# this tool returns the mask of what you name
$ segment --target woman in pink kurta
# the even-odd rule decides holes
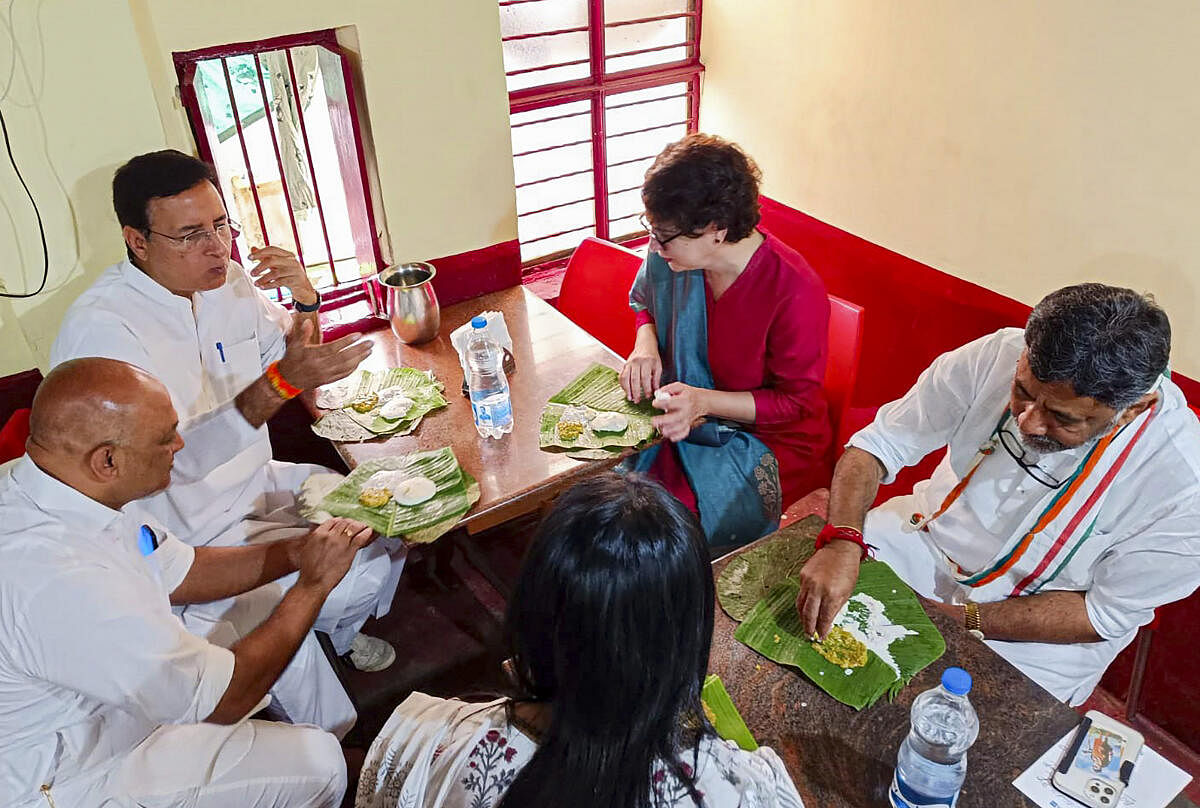
[[[746,543],[777,523],[781,507],[828,482],[827,458],[831,435],[822,388],[827,351],[828,299],[821,280],[797,252],[757,230],[759,173],[751,160],[733,144],[706,135],[693,135],[665,149],[648,172],[643,191],[651,251],[630,294],[638,325],[637,343],[620,375],[627,395],[635,401],[651,398],[664,413],[654,420],[667,442],[634,465],[651,473],[700,515],[712,546]],[[761,497],[763,520],[734,501],[748,493]]]

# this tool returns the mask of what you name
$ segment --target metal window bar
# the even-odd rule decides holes
[[[296,106],[297,117],[300,127],[304,149],[312,181],[312,188],[317,209],[323,237],[329,261],[331,275],[335,284],[340,283],[336,270],[336,263],[332,250],[317,178],[307,131],[303,109],[303,103],[300,95],[295,73],[291,49],[284,50],[287,62],[291,89]]]
[[[574,146],[587,144],[591,142],[591,139],[587,139],[552,145],[552,146],[543,147],[513,154],[514,158],[527,156],[553,150]]]
[[[279,173],[283,195],[287,209],[288,219],[292,232],[296,248],[297,257],[302,267],[306,267],[299,231],[295,219],[295,215],[282,158],[273,118],[270,110],[266,108],[268,100],[259,53],[253,53],[255,69],[260,89],[260,94],[263,101],[271,141]]]
[[[623,26],[676,19],[690,18],[694,19],[698,18],[698,13],[694,11],[685,11],[666,14],[662,15],[609,22],[605,22],[605,28],[613,28]]]
[[[576,117],[579,117],[590,114],[590,110],[581,110],[581,111],[527,121],[511,124],[510,128],[515,129],[530,125],[544,123]]]
[[[591,58],[585,58],[564,62],[535,66],[537,67],[524,68],[505,72],[505,76],[509,77],[564,67],[572,66],[589,63]]]
[[[232,84],[231,76],[228,68],[227,59],[222,58],[220,61],[239,143],[245,164],[252,197],[265,247],[270,245],[270,240],[266,228],[264,217],[246,141],[241,121],[241,117]]]
[[[592,229],[593,225],[589,223],[586,225],[557,232],[524,241],[524,244],[530,244],[568,234]]]
[[[528,181],[523,183],[516,184],[515,188],[519,189],[554,180],[577,176],[590,172],[594,169],[590,166],[588,168],[535,180]]]
[[[538,32],[510,35],[506,37],[501,37],[501,42],[504,43],[529,39],[533,38],[553,36],[576,33],[588,33],[590,29],[587,25],[577,27]]]
[[[613,133],[608,135],[609,139],[614,139],[620,137],[648,132],[658,129],[687,124],[688,120],[675,121],[634,130],[625,131]]]
[[[606,60],[611,60],[631,56],[684,47],[690,48],[695,44],[689,41],[640,49],[610,54],[606,56]]]
[[[619,104],[612,104],[606,105],[606,110],[610,111],[650,103],[690,97],[690,90],[672,95],[662,96]]]
[[[528,216],[578,204],[584,202],[593,200],[594,196],[589,196],[574,200],[567,202],[559,203],[542,208],[518,214],[518,218]]]

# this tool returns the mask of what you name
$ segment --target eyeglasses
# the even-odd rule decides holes
[[[1037,463],[1032,463],[1025,459],[1026,453],[1024,446],[1020,438],[1006,427],[999,429],[999,437],[1001,445],[1023,471],[1040,484],[1055,490],[1065,484],[1066,480],[1060,480],[1039,467]]]
[[[644,214],[638,216],[639,224],[660,247],[664,247],[672,241],[681,236],[685,235],[685,231],[680,231],[669,237],[663,238],[651,227]]]
[[[212,229],[206,229],[192,232],[184,236],[173,236],[149,229],[145,232],[156,235],[174,242],[181,252],[194,252],[202,249],[212,243],[231,244],[234,229],[240,230],[240,225],[235,221],[230,219],[225,222],[217,225]]]

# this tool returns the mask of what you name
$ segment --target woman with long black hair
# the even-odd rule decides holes
[[[699,696],[707,666],[714,612],[714,592],[707,546],[695,516],[659,484],[640,475],[606,474],[582,482],[560,497],[535,535],[511,599],[506,624],[516,696],[484,704],[438,699],[416,692],[398,707],[370,749],[355,800],[358,808],[633,808],[768,806],[801,808],[801,800],[779,758],[768,747],[751,754],[717,738],[703,716]]]

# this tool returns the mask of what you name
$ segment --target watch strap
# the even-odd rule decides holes
[[[320,309],[322,302],[322,298],[320,292],[316,292],[316,300],[311,304],[304,304],[293,298],[292,304],[296,310],[303,313],[312,313],[317,311]]]

